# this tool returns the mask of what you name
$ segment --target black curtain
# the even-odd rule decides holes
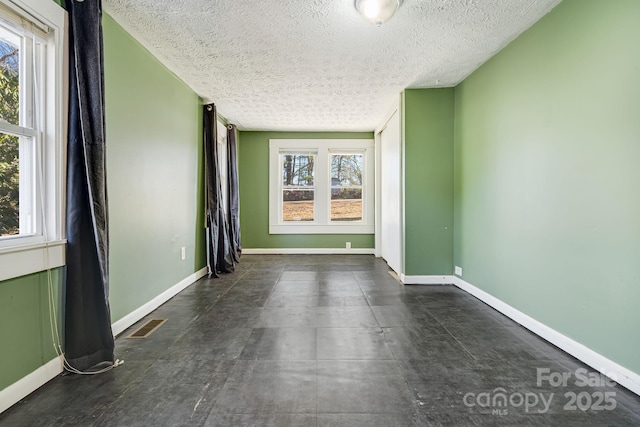
[[[219,273],[228,273],[234,271],[234,262],[231,252],[231,247],[229,239],[229,230],[222,202],[222,189],[220,179],[220,161],[217,148],[217,112],[214,104],[204,105],[204,136],[205,170],[206,213],[208,245],[207,255],[209,272],[210,276],[219,277]]]
[[[228,182],[229,208],[230,213],[229,220],[229,236],[231,255],[235,263],[240,262],[241,251],[239,209],[239,191],[238,182],[237,159],[237,130],[235,125],[229,124],[227,127],[227,138],[228,152],[227,160]]]
[[[109,274],[108,269],[108,207],[106,182],[103,55],[102,23],[102,8],[100,0],[81,1],[67,0],[66,5],[69,15],[70,27],[69,109],[67,161],[66,228],[67,239],[66,258],[65,318],[65,350],[67,362],[74,368],[82,371],[100,368],[114,363],[114,338],[112,333],[108,295]]]

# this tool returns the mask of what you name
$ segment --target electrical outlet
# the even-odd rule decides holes
[[[351,249],[351,242],[346,242],[346,249]]]
[[[181,260],[185,260],[186,258],[186,247],[181,247]]]
[[[455,275],[460,276],[461,278],[462,274],[462,268],[457,266],[455,266],[454,271]]]

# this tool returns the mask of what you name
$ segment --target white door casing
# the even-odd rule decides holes
[[[401,160],[401,132],[400,115],[396,110],[380,133],[380,235],[380,254],[391,268],[399,275],[403,273],[402,268],[402,201]]]

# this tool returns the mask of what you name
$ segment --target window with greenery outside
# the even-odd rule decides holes
[[[331,154],[331,221],[362,221],[363,213],[362,197],[363,189],[363,154]]]
[[[19,144],[20,138],[6,133],[0,133],[0,236],[7,236],[19,234]],[[19,47],[5,40],[0,39],[0,120],[19,125],[20,114],[19,101],[20,84],[19,71]]]
[[[315,217],[315,196],[314,173],[315,156],[308,154],[282,154],[283,175],[283,188],[282,209],[283,221],[314,221]]]

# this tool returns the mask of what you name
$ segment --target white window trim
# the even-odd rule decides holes
[[[374,140],[362,139],[271,139],[270,143],[269,166],[269,234],[374,234],[374,199],[375,163]],[[280,152],[285,151],[295,151],[302,150],[306,151],[317,150],[314,181],[315,185],[315,220],[311,222],[284,222],[281,218],[281,206],[282,190],[281,177],[282,169]],[[364,153],[363,200],[363,220],[358,222],[346,222],[330,221],[330,166],[329,157],[332,152],[358,151]]]
[[[47,31],[46,36],[47,47],[46,54],[44,118],[42,152],[42,177],[44,206],[43,231],[41,239],[33,239],[16,237],[5,239],[0,247],[0,281],[6,280],[65,265],[64,214],[64,166],[66,162],[64,146],[66,131],[66,114],[68,79],[67,72],[67,12],[52,0],[0,0],[0,7],[7,9],[33,23],[42,30]]]

